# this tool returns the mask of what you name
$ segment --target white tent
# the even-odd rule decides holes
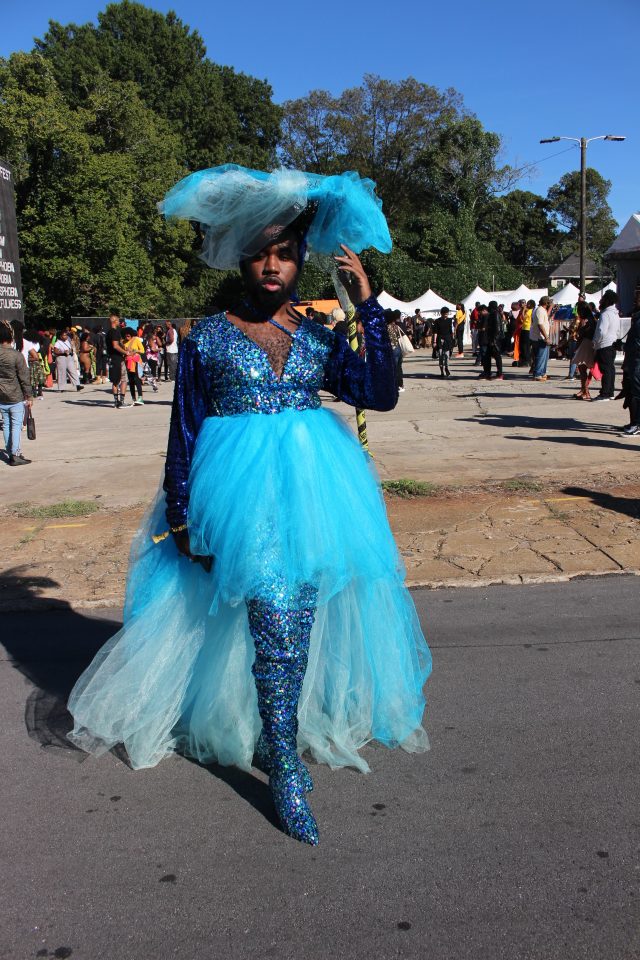
[[[541,297],[548,295],[548,288],[529,288],[528,295],[525,299],[533,299],[537,305]]]
[[[410,302],[404,302],[392,296],[385,291],[380,294],[377,299],[383,309],[400,310],[403,315],[412,316],[418,308],[422,314],[429,315],[435,315],[439,313],[442,307],[448,307],[452,312],[455,311],[455,305],[444,299],[432,290],[428,289],[422,296]]]
[[[586,296],[587,301],[595,302],[596,306],[599,304],[599,301],[607,290],[611,290],[616,291],[617,289],[615,282],[612,281],[601,289],[592,293],[587,293]]]
[[[557,291],[551,298],[553,302],[558,305],[573,305],[578,302],[579,290],[573,283],[567,283],[566,285],[557,290]]]
[[[423,295],[407,305],[412,315],[418,308],[422,314],[438,314],[443,307],[447,307],[450,311],[455,311],[455,305],[439,296],[436,292],[429,288]]]
[[[630,315],[634,307],[635,292],[640,284],[640,213],[634,213],[605,255],[615,267],[617,276],[617,289],[621,314],[626,316]]]
[[[530,288],[522,283],[518,288],[511,290],[494,291],[485,293],[488,300],[495,300],[498,304],[502,304],[508,311],[511,307],[511,304],[522,299],[527,300],[532,299],[537,303],[542,296],[548,295],[548,288]]]
[[[489,298],[487,292],[477,285],[462,301],[464,307],[466,311],[470,311],[474,309],[476,302],[486,303]]]
[[[377,298],[379,305],[385,310],[399,310],[404,314],[408,314],[410,311],[408,304],[393,297],[385,291],[383,291]]]

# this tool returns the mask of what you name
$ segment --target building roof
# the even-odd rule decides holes
[[[580,264],[579,251],[573,253],[550,274],[550,279],[568,279],[579,278],[580,274]],[[595,278],[599,277],[601,273],[601,269],[594,261],[587,257],[585,260],[585,277],[591,277]]]
[[[640,252],[640,212],[632,215],[627,223],[607,252],[606,256],[615,259],[617,255],[638,255]]]

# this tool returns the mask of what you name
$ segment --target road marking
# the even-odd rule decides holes
[[[50,524],[45,526],[45,529],[72,528],[81,527],[88,525],[86,522],[80,522],[78,523],[72,523]]]
[[[31,531],[39,529],[48,529],[71,528],[83,527],[89,524],[85,522],[78,523],[71,523],[53,524],[45,525],[44,527],[34,526],[28,526],[23,528],[24,530]]]

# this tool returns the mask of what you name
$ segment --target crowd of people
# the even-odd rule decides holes
[[[404,393],[403,359],[415,350],[430,350],[443,379],[451,376],[450,358],[464,358],[465,333],[468,322],[471,338],[471,355],[481,370],[478,379],[504,380],[503,362],[511,358],[511,366],[527,368],[532,379],[542,383],[549,379],[547,369],[550,353],[569,362],[568,379],[580,381],[576,400],[605,402],[623,398],[631,416],[623,432],[630,436],[640,436],[640,358],[640,342],[634,332],[637,325],[633,320],[628,337],[622,338],[616,293],[608,289],[597,306],[582,294],[556,339],[551,336],[551,325],[558,311],[549,297],[512,303],[509,311],[495,301],[476,303],[469,316],[460,302],[453,313],[445,306],[435,318],[424,317],[418,309],[413,316],[403,317],[398,309],[384,312],[394,354],[398,392]],[[110,384],[115,409],[144,405],[144,387],[157,391],[159,383],[175,380],[180,344],[193,325],[189,319],[179,326],[173,321],[135,323],[122,319],[118,311],[111,311],[108,329],[75,325],[56,330],[22,329],[20,324],[0,324],[0,401],[6,450],[12,466],[31,462],[21,453],[20,436],[32,401],[42,397],[44,389],[81,391],[88,384]],[[349,323],[340,307],[326,315],[308,307],[305,316],[347,337]],[[622,387],[615,395],[616,353],[625,349]],[[363,324],[356,318],[358,352],[363,358],[366,354]],[[600,391],[592,397],[592,381],[600,383]],[[640,319],[640,301],[633,319]]]
[[[191,321],[185,321],[179,330],[175,322],[127,321],[115,310],[110,313],[107,330],[100,324],[92,328],[78,324],[66,326],[61,330],[24,328],[19,324],[12,324],[14,348],[23,355],[28,368],[33,398],[41,398],[45,389],[63,391],[69,388],[79,391],[89,384],[112,382],[115,407],[134,406],[143,404],[143,384],[157,391],[159,381],[174,381],[180,342],[191,327]],[[125,403],[127,392],[131,395],[131,404]]]
[[[458,303],[454,314],[445,306],[436,318],[424,318],[417,309],[414,316],[403,317],[399,310],[385,310],[390,337],[396,357],[398,387],[404,390],[402,361],[409,353],[422,349],[431,350],[433,359],[438,361],[441,378],[450,377],[449,361],[454,355],[463,359],[466,326],[468,322],[471,338],[471,354],[475,364],[482,367],[478,379],[504,380],[503,366],[506,358],[510,358],[512,367],[527,367],[532,379],[541,382],[549,380],[548,363],[550,356],[570,360],[569,379],[581,379],[580,399],[591,399],[588,386],[594,376],[603,382],[599,400],[611,399],[614,394],[616,344],[622,350],[616,292],[606,291],[598,307],[582,295],[568,317],[561,317],[567,322],[556,337],[552,336],[552,324],[559,314],[559,309],[547,295],[537,301],[524,299],[513,303],[508,311],[493,299],[487,305],[477,302],[468,317],[463,305]]]

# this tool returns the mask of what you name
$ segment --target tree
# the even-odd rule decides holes
[[[417,163],[426,142],[455,115],[461,105],[461,96],[452,90],[441,91],[410,78],[395,83],[372,74],[366,74],[361,86],[345,90],[338,98],[324,91],[312,91],[307,97],[285,103],[280,153],[284,164],[326,174],[353,169],[375,181],[387,215],[394,224],[414,207]]]
[[[36,48],[50,61],[58,86],[71,107],[83,106],[105,76],[117,81],[135,83],[142,101],[157,115],[166,119],[183,144],[183,162],[191,170],[227,162],[264,166],[273,163],[279,133],[280,109],[272,103],[270,84],[217,65],[207,58],[205,45],[198,32],[190,29],[171,11],[166,16],[131,0],[108,4],[98,16],[98,25],[62,25],[52,21],[44,38],[36,41]]]
[[[559,260],[562,236],[551,215],[550,203],[544,198],[532,192],[517,189],[495,199],[485,209],[478,225],[478,234],[492,244],[507,262],[523,269],[525,277],[533,281],[541,269],[555,266]]]
[[[191,234],[187,225],[165,225],[155,211],[155,202],[181,174],[178,138],[141,102],[134,84],[107,81],[93,92],[83,108],[70,109],[53,78],[50,63],[39,54],[15,54],[7,61],[0,61],[0,153],[14,165],[26,306],[28,316],[43,323],[66,321],[72,313],[102,313],[115,301],[130,315],[151,315],[160,307],[177,305],[190,251]]]
[[[420,151],[417,158],[419,177],[426,202],[432,205],[442,206],[455,213],[465,209],[473,212],[478,219],[481,215],[483,206],[499,193],[509,190],[521,175],[521,171],[508,166],[498,166],[497,162],[502,144],[499,135],[485,130],[478,118],[468,115],[446,119]]]
[[[586,171],[587,231],[587,247],[591,255],[597,259],[602,257],[615,238],[617,229],[617,225],[608,202],[611,185],[611,181],[604,179],[599,172],[589,166]],[[559,182],[550,188],[547,195],[549,207],[556,222],[562,229],[564,233],[562,240],[562,256],[566,256],[578,248],[580,233],[580,171],[574,171],[564,175]]]

